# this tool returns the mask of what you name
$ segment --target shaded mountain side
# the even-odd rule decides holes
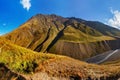
[[[72,57],[76,59],[80,59],[81,60],[86,59],[91,57],[102,53],[107,51],[112,50],[119,49],[120,47],[120,43],[119,45],[120,41],[120,40],[116,40],[102,41],[96,42],[82,43],[78,43],[66,41],[60,40],[52,47],[51,48],[49,51],[49,52],[57,54],[64,55]]]
[[[59,41],[49,50],[49,52],[57,54],[64,55],[72,57],[76,59],[80,59],[81,60],[94,56],[103,52],[111,50],[111,49],[108,44],[104,41],[102,42],[98,42],[84,43],[76,43],[74,42],[62,41],[63,40]]]
[[[80,21],[76,19],[70,18],[64,18],[60,16],[52,15],[45,15],[39,14],[34,16],[25,23],[15,30],[7,34],[2,36],[4,38],[9,40],[13,43],[23,47],[25,47],[38,52],[51,52],[56,54],[57,53],[65,55],[70,56],[74,58],[80,59],[88,58],[89,57],[100,53],[108,50],[112,49],[111,46],[113,45],[109,45],[109,47],[106,48],[106,46],[108,46],[108,43],[103,41],[109,41],[117,39],[115,38],[108,34],[105,34],[98,29],[95,28],[95,29],[88,25],[83,22],[88,22],[84,20]],[[79,45],[83,45],[81,48],[85,50],[78,49],[80,48],[78,47],[80,46],[74,46],[77,47],[79,48],[76,50],[73,50],[76,48],[73,48],[72,52],[70,52],[72,46],[77,45],[78,45],[79,42]],[[116,29],[114,29],[113,30],[113,31],[109,30],[107,31],[112,34],[113,34],[112,36],[118,36],[117,33],[119,34],[119,30],[118,29],[116,34],[115,34],[112,32],[115,30],[116,33]],[[70,46],[63,47],[64,50],[60,50],[59,45],[55,45],[58,43],[64,45],[68,45]],[[54,48],[52,47],[56,47],[56,49],[54,52]],[[66,42],[60,42],[61,40]],[[101,24],[99,27],[101,27],[102,23]],[[89,48],[90,50],[86,49]],[[80,55],[80,58],[79,57],[78,55]],[[109,27],[110,29],[112,28],[110,27]],[[107,25],[106,27],[108,27]],[[105,25],[104,26],[105,28]],[[65,48],[67,49],[64,49]]]
[[[96,21],[87,21],[83,23],[95,29],[96,30],[97,30],[105,35],[116,36],[120,36],[120,31],[117,29],[109,26]]]
[[[104,53],[98,55],[90,58],[86,60],[88,63],[100,64],[110,62],[118,61],[120,58],[120,49],[116,49],[118,50],[111,50]]]
[[[120,36],[120,31],[117,29],[108,25],[102,23],[97,21],[88,21],[78,18],[73,17],[69,18],[69,19],[77,21],[81,23],[94,29],[105,35],[114,36]]]
[[[120,38],[117,38],[117,40],[113,40],[105,41],[108,43],[112,50],[119,49],[120,49]]]

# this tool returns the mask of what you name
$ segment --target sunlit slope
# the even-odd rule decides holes
[[[46,15],[38,14],[34,16],[25,23],[15,30],[7,34],[2,36],[3,37],[9,40],[13,43],[30,49],[39,52],[48,52],[56,54],[60,54],[68,56],[79,59],[82,59],[90,57],[103,52],[107,51],[111,49],[111,46],[105,41],[111,41],[116,39],[110,36],[112,35],[106,34],[105,34],[98,29],[95,28],[95,29],[88,25],[84,23],[86,21],[82,20],[79,20],[75,18],[64,18],[60,16],[52,15]],[[71,50],[71,45],[72,46],[80,44],[79,45],[76,53],[72,51],[72,54],[66,51]],[[115,36],[118,36],[117,33],[119,34],[119,30],[118,29],[116,34],[113,33],[114,29],[113,29],[112,33],[111,30],[109,30],[107,31]],[[63,45],[62,50],[60,50],[59,45],[59,44]],[[66,44],[70,45],[68,46],[64,46]],[[62,51],[63,49],[65,51]],[[63,48],[68,48],[66,49]],[[73,54],[75,53],[76,55]],[[100,25],[99,27],[101,27]],[[108,27],[107,25],[106,27]]]
[[[7,72],[7,74],[2,72],[2,74],[0,71],[0,76],[6,77],[4,78],[8,79],[6,78],[13,79],[11,78],[17,79],[18,77],[14,75],[19,75],[19,79],[20,78],[20,74],[23,80],[29,80],[30,78],[34,80],[38,80],[42,78],[42,79],[46,78],[45,79],[51,80],[51,78],[58,79],[56,80],[66,79],[70,80],[71,79],[89,79],[87,78],[96,79],[104,79],[104,77],[109,80],[109,78],[113,79],[111,77],[115,78],[117,74],[113,74],[116,72],[116,69],[119,70],[117,66],[114,67],[114,68],[111,66],[100,66],[92,64],[88,64],[84,62],[79,61],[68,57],[62,56],[53,55],[53,54],[38,53],[22,47],[20,47],[0,38],[0,50],[1,48],[0,57],[0,64],[4,66],[0,66],[0,70],[2,67]],[[13,75],[10,75],[9,71],[8,73],[7,71],[7,69],[9,69]],[[39,77],[37,78],[35,77],[39,75]],[[1,80],[2,78],[0,77],[0,78]],[[42,77],[45,76],[47,77]],[[6,65],[6,68],[5,67]]]

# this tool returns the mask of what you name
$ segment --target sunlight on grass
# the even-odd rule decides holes
[[[38,65],[40,63],[42,64],[44,62],[51,59],[59,58],[58,56],[50,54],[40,53],[35,52],[31,50],[26,49],[12,44],[7,43],[6,41],[1,41],[0,39],[0,47],[2,47],[4,43],[5,46],[2,48],[2,50],[0,54],[0,63],[4,63],[6,65],[10,67],[10,69],[20,72],[25,73],[29,73],[34,71],[34,70]]]

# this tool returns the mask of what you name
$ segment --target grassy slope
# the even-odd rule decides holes
[[[120,76],[120,59],[117,60],[109,61],[108,61],[101,64],[101,65],[105,65],[113,67],[114,69],[113,75],[115,75]]]
[[[51,59],[55,59],[57,56],[49,54],[44,54],[42,53],[38,54],[38,53],[31,50],[26,49],[9,43],[4,40],[1,40],[0,38],[0,46],[1,50],[0,57],[0,62],[5,64],[6,65],[10,67],[10,69],[12,69],[16,71],[24,72],[28,72],[28,73],[33,71],[35,67],[35,65],[38,65],[36,64],[41,63],[47,60]]]
[[[102,43],[102,41],[109,40],[114,40],[114,38],[107,36],[94,36],[87,34],[86,34],[80,30],[79,29],[75,29],[75,28],[71,26],[67,26],[67,27],[63,32],[63,36],[58,39],[58,40],[49,50],[49,52],[57,54],[66,55],[74,58],[77,59],[84,60],[82,59],[89,58],[91,56],[93,56],[101,53],[108,50],[108,46],[105,45],[107,44]]]
[[[4,37],[14,43],[20,46],[25,47],[38,52],[49,52],[56,53],[56,54],[63,53],[64,56],[64,53],[62,52],[56,52],[62,50],[58,50],[55,52],[55,48],[59,46],[58,44],[56,47],[57,42],[64,41],[64,43],[69,42],[71,45],[71,43],[75,44],[80,43],[80,44],[82,43],[86,45],[85,47],[85,51],[83,48],[82,51],[82,52],[77,55],[72,54],[75,52],[69,54],[67,50],[65,51],[67,55],[67,56],[71,56],[71,54],[75,55],[71,57],[75,58],[78,57],[82,54],[86,57],[84,58],[88,58],[88,56],[87,55],[91,56],[95,55],[99,53],[101,53],[107,50],[105,47],[106,50],[105,50],[100,47],[105,46],[103,45],[101,46],[102,42],[101,44],[97,43],[102,41],[109,40],[114,40],[114,38],[107,36],[104,35],[98,31],[93,28],[90,27],[85,24],[78,21],[65,18],[57,16],[49,15],[38,15],[33,17],[32,18],[22,25],[17,29],[12,32],[7,34],[2,37]],[[91,46],[96,46],[93,48],[97,51],[95,51],[92,49],[91,51],[90,49],[91,53],[86,49],[88,48],[86,44],[90,43],[88,42],[95,42],[95,44]],[[63,28],[66,28],[60,33],[63,33],[58,36],[58,35]],[[67,46],[68,48],[71,46]],[[90,53],[88,54],[86,55],[86,53]],[[81,51],[76,51],[79,52]],[[70,50],[69,48],[68,50]],[[96,47],[97,46],[99,47]],[[82,56],[81,57],[82,59]]]
[[[22,25],[17,29],[10,33],[3,36],[4,37],[8,39],[14,43],[21,46],[29,48],[33,50],[36,50],[40,51],[45,52],[46,49],[53,40],[61,30],[62,29],[65,27],[66,27],[64,31],[61,33],[65,34],[59,39],[64,40],[65,40],[73,42],[80,42],[84,43],[89,42],[101,41],[108,40],[113,40],[114,38],[103,35],[102,33],[87,25],[74,19],[64,18],[59,16],[53,15],[37,15],[33,17],[32,18]],[[38,50],[38,48],[37,47],[42,47]],[[50,32],[49,30],[50,28]]]
[[[60,56],[49,54],[38,53],[24,48],[22,47],[17,46],[13,44],[8,43],[6,40],[0,39],[0,45],[2,52],[1,50],[0,57],[0,63],[4,63],[10,69],[15,72],[18,72],[26,74],[30,73],[35,74],[37,72],[45,72],[52,76],[67,77],[74,76],[72,77],[78,76],[84,78],[88,77],[89,75],[92,78],[99,77],[115,75],[115,73],[118,69],[119,72],[119,67],[115,66],[114,65],[114,69],[112,66],[100,66],[92,64],[88,64],[71,58],[63,56]]]
[[[78,29],[73,28],[75,27],[69,26],[64,30],[64,35],[59,39],[62,40],[68,41],[81,43],[92,42],[102,41],[107,40],[114,40],[114,38],[107,36],[102,35],[100,36],[94,36],[90,34],[86,33],[88,32],[85,33]]]
[[[114,36],[120,36],[120,31],[117,29],[107,25],[101,23],[96,21],[87,21],[83,23],[91,27],[105,35]]]

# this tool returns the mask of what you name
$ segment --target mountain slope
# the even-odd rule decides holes
[[[72,80],[89,79],[96,79],[107,80],[118,79],[120,76],[117,76],[120,74],[115,72],[117,71],[118,73],[119,69],[119,66],[111,66],[100,66],[92,64],[88,64],[84,62],[79,61],[68,57],[62,56],[60,56],[49,54],[38,53],[22,47],[12,44],[6,40],[4,38],[4,40],[0,38],[0,50],[1,48],[0,57],[0,64],[3,66],[0,66],[0,79],[7,78],[5,79],[14,80],[21,80],[19,79],[26,80],[46,80],[46,79],[51,80],[56,79],[54,80],[59,80],[63,79],[68,80],[74,79]],[[2,70],[4,71],[8,71],[7,74],[2,72]],[[107,68],[109,67],[109,69]]]
[[[53,15],[45,15],[39,14],[35,16],[34,16],[25,23],[22,25],[17,29],[3,36],[1,37],[3,37],[11,41],[11,42],[21,46],[24,47],[28,48],[35,51],[42,52],[48,52],[56,54],[60,54],[72,57],[78,59],[85,59],[95,55],[112,49],[112,47],[113,46],[109,45],[108,41],[116,41],[114,37],[112,37],[108,34],[105,34],[98,29],[95,28],[95,29],[91,27],[91,25],[89,26],[77,19],[69,18],[64,18],[59,16]],[[118,36],[120,31],[115,29],[116,34],[113,34],[114,28],[113,31],[109,30],[107,31],[110,33],[115,36]],[[109,27],[104,25],[105,29],[107,27]],[[77,47],[78,49],[74,48]],[[118,46],[116,47],[120,47],[120,46]],[[101,25],[103,25],[102,23]]]
[[[97,21],[87,21],[77,18],[72,17],[72,18],[69,19],[75,20],[88,26],[96,30],[105,35],[114,36],[120,36],[120,31],[117,29],[110,26],[109,26]]]
[[[119,36],[120,38],[120,31],[118,29],[111,27],[107,25],[101,24],[103,23],[92,21],[94,22],[90,21],[87,21],[85,24],[89,26],[90,26],[96,30],[97,30],[104,34],[104,35],[115,36]],[[100,27],[99,28],[99,26],[100,26]]]

